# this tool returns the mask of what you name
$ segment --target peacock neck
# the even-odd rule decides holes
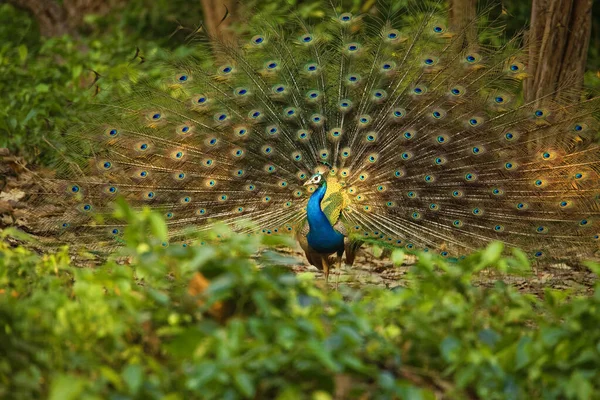
[[[318,252],[326,254],[343,251],[344,245],[344,237],[333,228],[328,218],[321,208],[321,203],[328,189],[325,181],[309,198],[307,209],[307,218],[309,226],[309,232],[307,236],[307,241],[311,248]]]
[[[327,190],[327,185],[325,181],[311,196],[309,199],[307,207],[307,219],[309,224],[310,230],[315,230],[320,231],[324,229],[328,226],[331,228],[331,225],[327,217],[321,208],[321,203],[324,197]]]

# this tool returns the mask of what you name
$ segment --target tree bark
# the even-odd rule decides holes
[[[36,20],[38,24],[41,35],[46,37],[59,36],[70,32],[70,28],[67,23],[67,18],[65,9],[57,3],[51,0],[46,1],[42,0],[8,0],[8,2],[14,6],[25,10],[31,13]]]
[[[476,22],[477,14],[477,0],[449,0],[449,11],[448,15],[449,21],[449,27],[452,32],[462,36],[461,40],[457,40],[458,45],[462,48],[471,47],[477,47],[478,40],[477,35],[477,26]]]
[[[234,34],[229,28],[233,20],[236,13],[235,4],[234,0],[201,0],[201,2],[204,14],[204,26],[208,35],[212,38],[222,40],[220,41],[228,42],[234,39]]]
[[[64,0],[60,2],[56,0],[7,0],[7,2],[18,8],[24,9],[31,13],[38,23],[41,35],[46,37],[59,36],[66,34],[72,34],[79,25],[83,22],[83,18],[88,14],[105,14],[117,5],[122,3],[126,0]]]
[[[581,95],[589,43],[591,34],[592,8],[592,0],[533,0],[531,20],[531,28],[528,39],[529,47],[528,77],[525,82],[525,100],[530,101],[551,99],[569,102],[578,101]]]

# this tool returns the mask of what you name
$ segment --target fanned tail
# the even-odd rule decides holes
[[[90,161],[48,185],[50,192],[65,197],[63,210],[40,208],[40,230],[95,248],[114,243],[126,227],[111,217],[107,206],[119,195],[136,207],[148,206],[165,214],[171,235],[181,241],[186,228],[205,229],[216,219],[238,227],[243,219],[252,221],[266,234],[296,231],[304,219],[306,202],[315,187],[302,185],[318,168],[336,185],[327,195],[332,223],[341,217],[354,239],[379,241],[412,249],[431,249],[445,255],[464,253],[496,239],[526,249],[531,256],[552,258],[593,256],[598,249],[599,180],[600,148],[592,141],[599,125],[593,114],[600,102],[596,97],[575,105],[542,99],[534,103],[524,103],[519,94],[522,80],[526,77],[525,52],[516,38],[497,48],[474,43],[464,46],[464,34],[449,32],[438,9],[419,10],[408,16],[388,15],[383,18],[334,11],[315,27],[293,17],[285,27],[265,23],[239,43],[219,43],[218,65],[206,67],[203,59],[190,58],[165,65],[165,79],[160,82],[139,82],[131,93],[96,105],[84,123],[67,133],[83,150],[79,157]],[[496,30],[489,24],[483,28],[488,36]]]

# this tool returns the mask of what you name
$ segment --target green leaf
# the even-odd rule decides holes
[[[569,382],[569,385],[566,392],[570,394],[580,400],[587,400],[591,399],[594,392],[594,388],[590,382],[588,378],[584,377],[582,373],[578,371],[574,371]]]
[[[261,256],[259,260],[259,264],[263,266],[282,266],[297,265],[303,263],[299,259],[273,251],[266,251],[261,254]]]
[[[184,357],[188,356],[193,353],[203,340],[206,338],[204,334],[195,328],[189,328],[174,337],[172,341],[167,345],[168,352],[173,355],[177,357]]]
[[[148,293],[152,299],[153,298],[158,304],[164,306],[168,305],[170,299],[168,294],[159,290],[154,290],[156,289],[148,288]]]
[[[520,339],[518,343],[515,356],[516,356],[516,363],[515,367],[518,369],[525,367],[531,361],[530,354],[530,344],[533,340],[529,337],[525,336]]]
[[[35,91],[39,94],[41,94],[48,93],[50,88],[49,85],[41,83],[35,86]]]
[[[72,375],[59,375],[52,380],[49,398],[49,400],[74,400],[79,399],[82,392],[85,386],[85,381],[82,379]]]
[[[383,249],[380,246],[374,245],[372,247],[372,252],[373,256],[377,258],[381,257],[383,253]]]
[[[168,242],[168,231],[167,226],[163,218],[157,213],[150,213],[148,218],[150,224],[150,228],[153,235],[163,242]]]
[[[293,247],[295,246],[295,242],[292,236],[287,235],[283,235],[266,235],[262,236],[261,241],[263,245],[274,247],[278,246]]]
[[[249,398],[253,397],[255,392],[255,388],[254,383],[250,375],[242,371],[234,374],[234,382],[239,391],[245,396],[243,397]]]
[[[131,364],[126,366],[122,372],[122,376],[130,392],[135,396],[139,391],[143,382],[143,371],[141,366],[137,364]]]
[[[189,270],[194,271],[199,269],[216,256],[216,250],[212,247],[195,247],[192,259],[188,261],[189,263]]]
[[[556,345],[560,339],[564,336],[565,332],[563,329],[556,327],[550,327],[542,329],[541,334],[541,338],[544,344],[550,347],[552,347]]]
[[[487,345],[492,348],[494,348],[496,344],[501,338],[501,337],[495,330],[487,328],[482,330],[478,333],[478,337],[481,341]]]
[[[291,386],[286,387],[280,392],[276,398],[276,400],[296,400],[302,398],[302,392],[299,388],[294,385],[289,385]]]
[[[500,257],[504,248],[504,243],[497,241],[488,245],[482,254],[482,263],[487,266],[492,265],[499,260]]]
[[[79,77],[81,75],[82,71],[82,66],[80,65],[75,65],[72,70],[72,78],[75,79]]]
[[[337,372],[339,371],[339,367],[337,363],[334,359],[331,354],[328,350],[324,348],[323,344],[315,340],[311,340],[308,344],[308,348],[312,351],[311,352],[324,367],[332,371]]]
[[[515,261],[517,262],[511,263],[511,269],[517,272],[521,271],[522,272],[527,272],[531,271],[531,266],[528,258],[526,254],[521,250],[517,248],[512,248],[512,253],[516,260]]]
[[[333,399],[331,395],[327,392],[320,390],[321,391],[316,391],[312,393],[312,400],[331,400]]]
[[[589,268],[592,272],[598,276],[600,276],[600,263],[591,261],[587,261],[583,263],[583,264]]]
[[[119,390],[122,390],[123,386],[123,383],[120,375],[113,369],[107,366],[101,366],[100,371],[103,377]]]
[[[453,362],[461,346],[459,340],[452,336],[447,336],[441,343],[440,347],[442,355],[447,362]]]
[[[33,108],[31,109],[30,109],[27,115],[23,120],[21,123],[22,125],[26,125],[28,122],[29,121],[37,115],[37,109]]]
[[[403,250],[399,249],[394,249],[391,255],[391,259],[392,263],[396,266],[401,266],[403,263],[405,258],[405,254]]]
[[[378,379],[377,384],[380,387],[384,389],[389,390],[393,388],[395,384],[395,379],[393,375],[388,371],[382,371],[378,374],[377,379]]]
[[[16,49],[18,50],[19,60],[21,65],[24,65],[27,59],[28,54],[28,50],[26,45],[22,44]]]

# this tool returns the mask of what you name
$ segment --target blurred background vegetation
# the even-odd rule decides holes
[[[280,0],[236,2],[232,0],[73,0],[1,0],[0,6],[0,147],[7,147],[15,154],[23,156],[30,162],[46,165],[52,161],[56,139],[75,120],[82,105],[91,100],[98,89],[93,83],[97,72],[103,79],[128,77],[135,79],[144,76],[156,77],[160,75],[159,63],[140,61],[155,60],[169,55],[182,56],[197,52],[197,32],[218,30],[229,36],[243,32],[249,26],[241,21],[243,16],[255,22],[262,18],[283,22],[293,12],[314,23],[323,15],[323,2],[318,0]],[[514,0],[451,0],[457,10],[461,7],[477,7],[490,10],[489,18],[496,19],[506,27],[506,36],[479,39],[496,45],[526,29],[532,16],[532,5],[530,1]],[[592,15],[591,37],[586,64],[585,84],[593,89],[600,87],[600,2],[595,2]],[[348,0],[343,8],[356,12],[377,12],[378,3],[373,0]],[[393,1],[394,11],[401,12],[411,6],[408,0]],[[453,6],[446,3],[432,2],[442,7]],[[539,4],[549,0],[535,0]],[[573,0],[559,0],[565,3]]]

